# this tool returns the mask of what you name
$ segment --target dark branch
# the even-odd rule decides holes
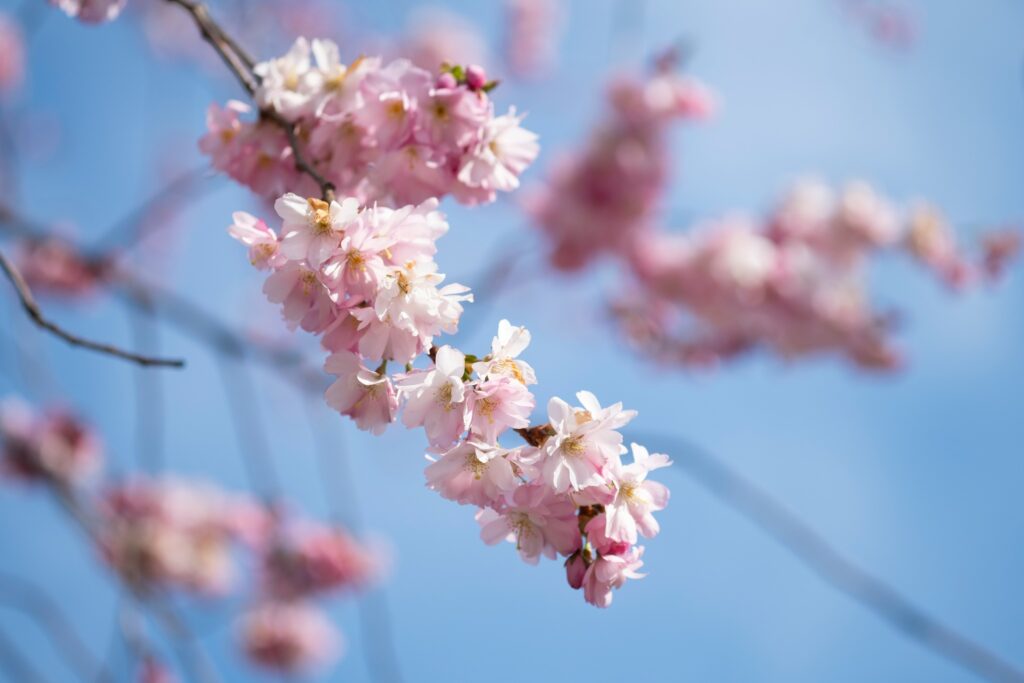
[[[185,9],[193,19],[203,38],[217,53],[252,99],[259,87],[260,79],[254,70],[255,61],[251,55],[213,19],[205,5],[195,0],[166,0]],[[298,124],[287,120],[274,110],[269,108],[260,108],[260,117],[272,122],[285,132],[292,151],[296,169],[312,178],[317,184],[324,200],[331,201],[334,197],[335,187],[304,157],[298,136]]]
[[[42,313],[22,275],[1,251],[0,254],[0,267],[14,288],[26,313],[37,326],[64,340],[71,345],[87,349],[136,363],[148,367],[172,367],[179,368],[184,366],[184,361],[179,359],[166,359],[146,356],[127,351],[112,345],[89,340],[69,332],[47,319]]]

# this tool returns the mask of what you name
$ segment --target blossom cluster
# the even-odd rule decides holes
[[[957,247],[952,230],[937,210],[922,203],[900,210],[864,183],[852,182],[837,193],[820,181],[807,180],[796,184],[769,215],[758,221],[739,216],[726,217],[681,234],[650,231],[634,243],[629,255],[636,290],[617,303],[616,310],[629,336],[650,354],[686,364],[708,364],[757,348],[767,348],[787,359],[822,352],[838,353],[862,368],[886,370],[899,366],[900,356],[888,336],[891,318],[871,307],[865,269],[874,255],[883,250],[903,250],[952,288],[998,276],[1017,247],[1019,238],[1014,232],[989,235],[981,258],[973,260]]]
[[[235,583],[236,573],[232,551],[234,544],[256,538],[265,523],[260,505],[244,497],[230,496],[211,485],[169,478],[157,479],[138,478],[110,486],[100,494],[98,510],[102,523],[98,543],[103,558],[136,588],[147,591],[175,588],[206,595],[224,594]]]
[[[513,110],[497,116],[488,93],[494,86],[480,67],[443,67],[436,77],[404,59],[385,63],[379,58],[360,58],[347,65],[341,62],[338,47],[331,41],[298,39],[286,55],[254,66],[260,84],[255,95],[260,115],[254,120],[242,120],[252,107],[238,101],[210,108],[207,119],[208,132],[200,142],[201,151],[210,156],[213,166],[269,200],[289,191],[308,195],[318,193],[314,181],[296,168],[296,160],[285,131],[265,115],[266,111],[296,126],[302,157],[319,171],[341,195],[392,206],[420,203],[432,197],[454,196],[462,204],[493,202],[497,192],[514,190],[519,184],[519,176],[534,161],[539,149],[536,135],[520,126],[522,117]]]
[[[106,22],[116,19],[124,8],[127,0],[49,0],[50,4],[54,5],[71,17],[75,18],[82,22],[92,24]]]
[[[902,250],[953,288],[996,278],[1019,248],[1020,234],[996,231],[984,237],[980,256],[971,256],[956,244],[954,233],[939,211],[922,203],[899,209],[862,182],[852,183],[838,192],[817,181],[799,182],[770,215],[758,220],[732,214],[682,233],[670,233],[660,228],[660,212],[667,189],[669,160],[667,136],[670,122],[711,114],[714,102],[703,86],[674,72],[672,55],[666,55],[645,79],[615,79],[608,93],[609,113],[581,153],[555,164],[548,187],[528,198],[527,209],[549,243],[552,266],[572,272],[604,256],[617,261],[628,275],[610,309],[632,343],[650,357],[691,366],[706,366],[755,349],[767,349],[787,359],[822,352],[840,354],[861,367],[879,369],[897,368],[901,360],[888,335],[892,317],[872,309],[865,274],[870,258],[884,250]]]
[[[294,673],[326,660],[336,652],[342,639],[315,601],[335,592],[357,590],[369,584],[381,569],[374,554],[341,529],[324,526],[311,520],[288,520],[281,509],[269,508],[245,496],[230,495],[205,483],[166,478],[157,480],[136,479],[110,487],[102,493],[98,511],[102,523],[97,543],[105,560],[137,589],[146,592],[175,589],[206,596],[222,595],[238,584],[236,549],[246,550],[255,558],[258,569],[252,605],[239,620],[240,647],[254,664],[276,671]]]
[[[537,402],[529,387],[537,382],[533,369],[519,357],[531,340],[528,331],[503,320],[488,354],[477,356],[434,341],[441,332],[454,333],[469,293],[460,285],[437,288],[443,279],[433,262],[434,242],[448,228],[434,201],[395,209],[360,207],[353,198],[329,202],[287,194],[274,205],[284,224],[280,236],[252,215],[236,212],[230,234],[247,246],[252,264],[271,271],[264,288],[269,300],[281,304],[287,322],[321,335],[327,355],[324,368],[337,378],[324,395],[329,406],[376,434],[398,419],[425,432],[432,462],[426,469],[427,484],[447,499],[479,508],[477,516],[485,542],[513,541],[525,561],[536,564],[540,556],[566,556],[569,582],[574,588],[585,587],[585,599],[603,608],[611,603],[611,590],[638,576],[643,548],[636,545],[639,534],[650,538],[659,531],[652,514],[667,504],[668,490],[646,479],[647,472],[670,462],[634,444],[632,464],[624,465],[622,428],[636,415],[617,404],[604,408],[590,392],[578,393],[579,407],[554,397],[548,404],[548,423],[530,428],[530,417]],[[527,444],[509,448],[499,442],[511,430],[518,432]],[[401,371],[389,375],[388,362],[400,363]],[[430,360],[426,368],[413,365],[425,355]]]
[[[550,263],[560,270],[572,271],[582,268],[603,255],[622,253],[636,236],[652,225],[667,186],[670,163],[667,135],[671,122],[707,118],[714,110],[714,98],[706,87],[694,79],[681,75],[666,65],[646,79],[619,77],[613,80],[607,94],[611,112],[596,130],[581,153],[564,156],[553,163],[547,183],[527,196],[525,208],[550,244]]]
[[[0,403],[0,469],[11,477],[28,481],[48,480],[67,486],[82,483],[98,469],[102,461],[104,449],[98,435],[84,422],[68,411],[56,408],[40,415],[18,399],[9,398]]]
[[[48,487],[77,507],[88,521],[99,557],[134,591],[150,596],[175,590],[203,597],[221,597],[241,584],[239,553],[246,552],[256,570],[251,607],[239,620],[240,647],[253,663],[280,672],[295,673],[320,662],[337,652],[341,637],[315,602],[334,594],[366,588],[381,572],[383,566],[376,553],[338,527],[324,525],[245,495],[228,493],[209,483],[169,477],[136,477],[91,487],[87,477],[99,469],[103,449],[97,435],[85,422],[69,411],[53,409],[41,414],[14,398],[0,403],[0,468],[15,478]],[[142,669],[154,676],[165,671],[155,660]]]

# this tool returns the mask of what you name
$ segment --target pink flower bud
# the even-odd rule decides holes
[[[452,89],[456,88],[458,84],[454,76],[448,72],[440,74],[436,82],[436,87],[439,89]]]
[[[470,89],[475,90],[479,90],[485,86],[487,82],[486,72],[480,65],[471,65],[466,68],[466,82]]]
[[[566,560],[565,564],[567,580],[569,584],[572,588],[577,590],[582,587],[587,567],[579,550]]]

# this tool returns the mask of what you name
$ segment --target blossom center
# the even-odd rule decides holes
[[[571,457],[581,456],[585,451],[585,447],[583,437],[579,435],[573,435],[563,440],[559,448],[567,455]]]
[[[502,358],[494,363],[492,367],[493,370],[501,374],[510,374],[521,383],[525,384],[524,377],[517,362],[510,358]]]
[[[480,461],[474,452],[467,455],[465,463],[465,467],[467,471],[471,472],[476,480],[480,480],[487,468],[487,463]]]
[[[446,382],[437,392],[437,399],[438,403],[447,409],[451,409],[453,390],[452,384],[450,382]]]
[[[362,253],[355,249],[351,249],[346,256],[347,267],[360,271],[365,270],[365,258]]]
[[[330,234],[332,230],[330,212],[330,205],[326,202],[322,200],[314,198],[307,198],[316,234],[323,235]]]

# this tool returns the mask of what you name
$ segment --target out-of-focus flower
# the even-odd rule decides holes
[[[1014,232],[988,239],[980,257],[973,257],[957,246],[952,229],[937,210],[921,203],[901,211],[863,183],[850,183],[838,194],[818,181],[803,181],[791,188],[774,211],[760,221],[732,216],[698,227],[682,235],[648,230],[632,244],[629,266],[635,279],[636,292],[622,296],[612,309],[632,342],[647,355],[687,365],[705,365],[758,349],[768,349],[787,359],[822,353],[837,353],[866,369],[891,370],[900,366],[900,356],[889,337],[889,316],[871,307],[865,270],[872,257],[883,250],[904,250],[950,287],[957,288],[997,276],[1014,253]]]
[[[20,88],[25,76],[25,44],[21,29],[14,19],[5,13],[0,13],[0,95],[8,96],[14,93]]]
[[[553,166],[546,187],[534,191],[526,200],[526,208],[549,242],[551,264],[557,269],[569,271],[580,269],[601,255],[625,252],[630,243],[651,226],[666,188],[669,168],[667,132],[672,121],[705,118],[714,110],[714,99],[700,82],[665,68],[643,79],[619,77],[612,82],[607,96],[612,109],[581,152],[561,157]]]
[[[64,410],[54,409],[38,415],[26,404],[17,399],[9,398],[0,403],[0,449],[3,470],[12,476],[27,480],[49,479],[65,486],[81,483],[101,465],[103,454],[103,446],[94,431],[76,416]]]
[[[264,594],[276,600],[293,600],[335,591],[353,591],[367,586],[380,571],[381,563],[376,555],[342,530],[325,527],[311,522],[302,522],[289,526],[278,526],[276,532],[270,535],[262,551],[263,561],[262,585]]]
[[[89,295],[95,291],[97,286],[107,272],[107,262],[87,259],[80,250],[67,241],[56,237],[48,237],[40,240],[31,240],[23,242],[18,254],[18,267],[25,281],[34,293],[74,298]]]
[[[117,18],[126,4],[126,0],[48,0],[51,4],[55,5],[69,16],[73,17],[84,23],[102,23]]]
[[[389,50],[398,56],[408,59],[417,66],[428,71],[434,71],[444,64],[485,64],[489,63],[487,44],[477,27],[465,18],[439,7],[418,7],[410,14],[405,31]]]
[[[236,541],[250,540],[266,523],[257,504],[244,498],[230,496],[209,485],[173,479],[154,480],[138,479],[112,487],[104,492],[100,507],[101,523],[98,543],[104,558],[128,581],[139,589],[175,588],[206,594],[221,594],[231,586],[235,572],[232,557],[232,544]]]
[[[550,70],[557,56],[559,39],[564,21],[561,0],[505,0],[504,49],[505,60],[513,74],[522,78],[537,77]]]
[[[252,662],[264,668],[289,674],[295,674],[312,668],[341,653],[341,637],[324,615],[319,611],[305,603],[289,602],[269,602],[257,606],[242,618],[239,627],[242,649]]]

